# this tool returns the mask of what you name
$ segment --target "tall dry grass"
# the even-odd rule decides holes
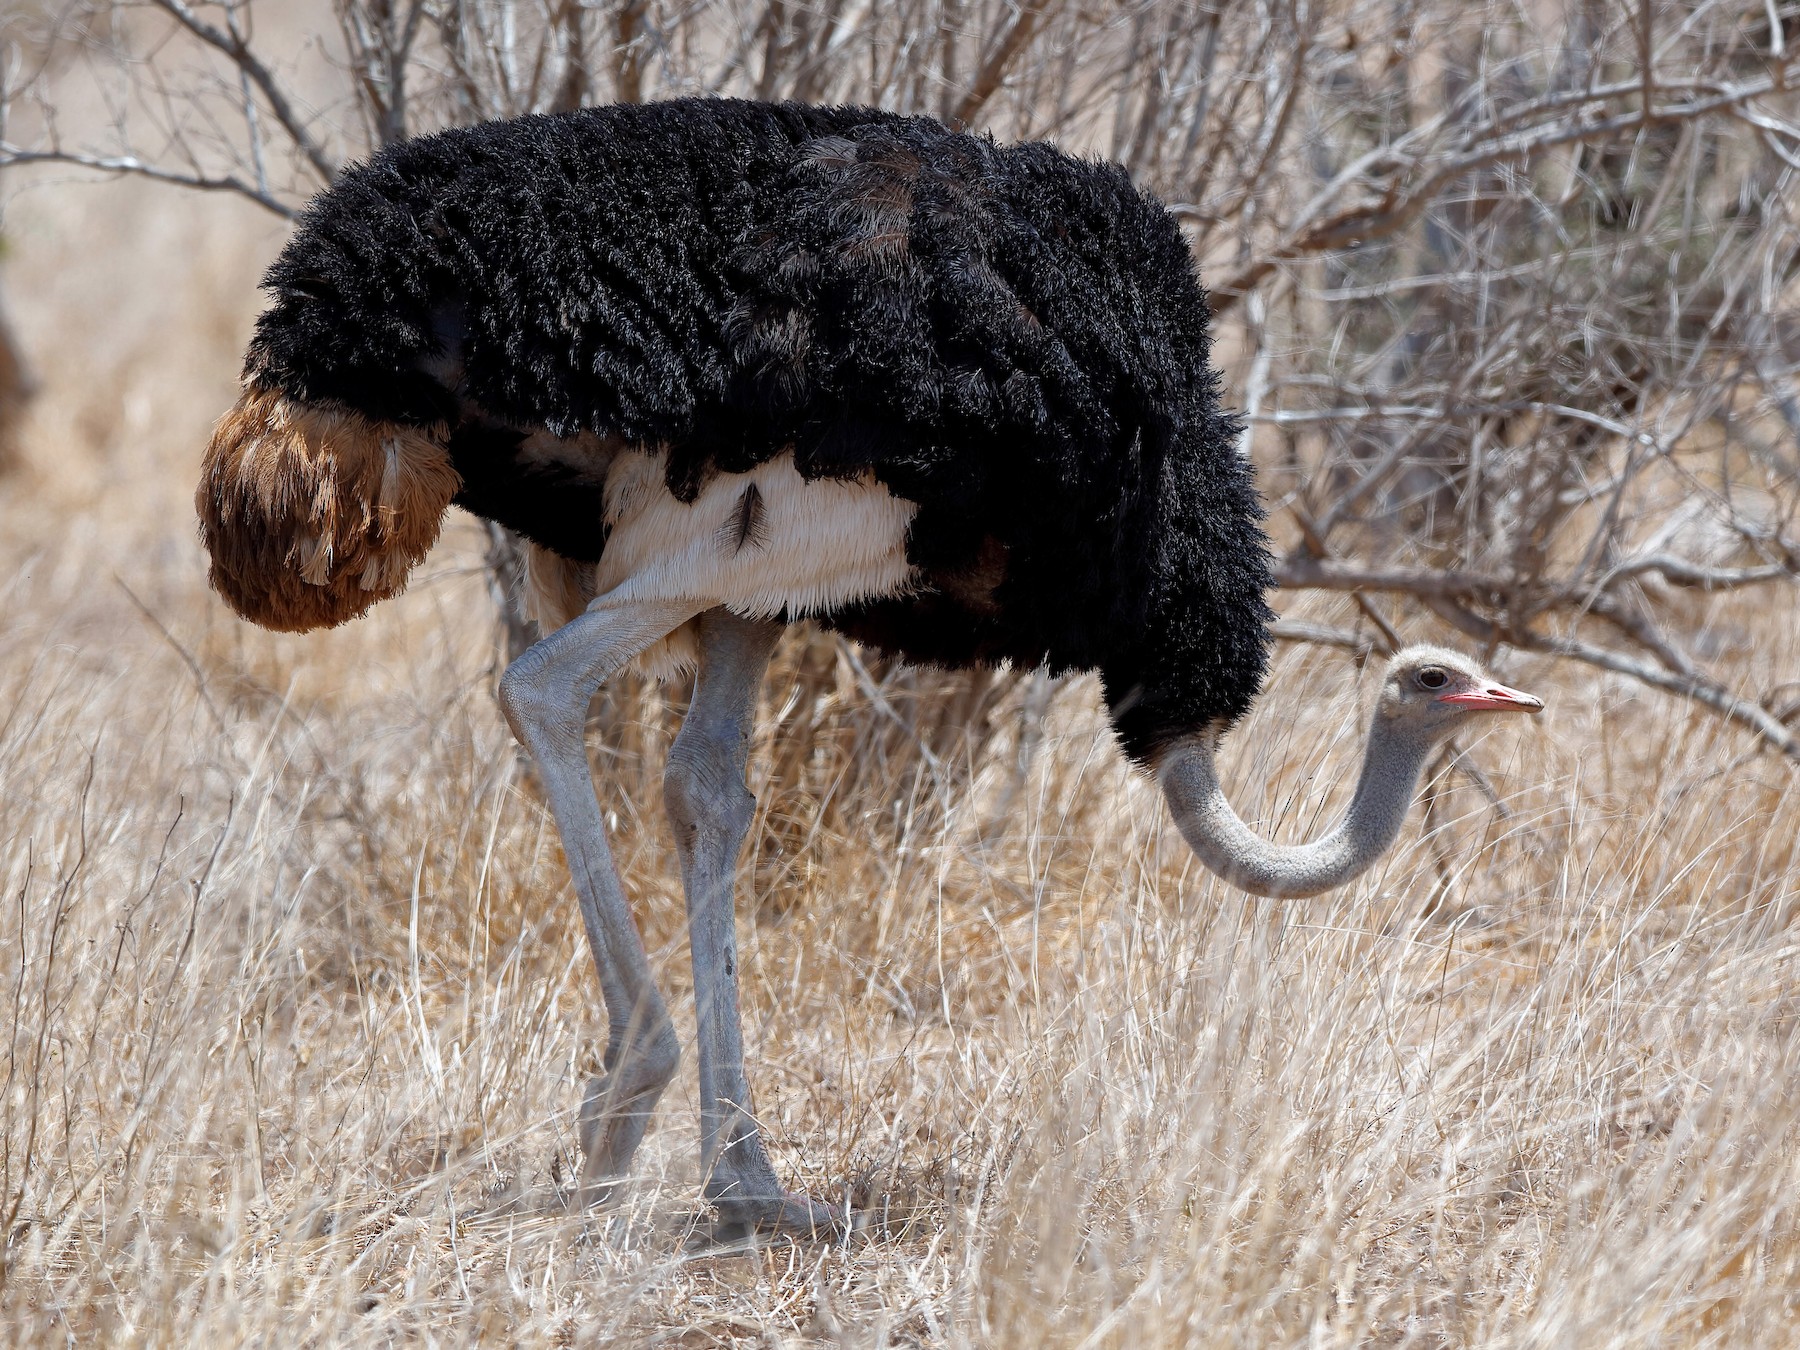
[[[1059,689],[1026,775],[1005,743],[978,766],[891,752],[906,686],[825,641],[795,641],[770,687],[756,763],[762,799],[741,913],[751,1073],[778,1165],[793,1182],[853,1200],[867,1220],[856,1243],[724,1253],[698,1244],[693,1066],[670,1093],[628,1204],[605,1215],[565,1210],[579,1084],[604,1030],[558,846],[491,702],[492,641],[478,530],[457,526],[407,596],[347,629],[299,640],[245,628],[207,595],[187,502],[206,424],[225,403],[275,228],[220,202],[36,180],[9,203],[9,300],[45,387],[28,432],[29,472],[0,484],[0,1001],[5,1005],[3,1338],[7,1343],[1165,1346],[1792,1344],[1800,1279],[1800,1135],[1793,1088],[1799,812],[1789,770],[1724,729],[1625,685],[1522,663],[1505,673],[1550,700],[1539,726],[1498,728],[1478,748],[1505,810],[1450,777],[1390,861],[1341,895],[1291,906],[1249,901],[1201,873],[1109,742],[1089,683]],[[1229,777],[1242,810],[1290,840],[1311,833],[1343,803],[1371,682],[1336,657],[1288,654],[1233,748]],[[678,696],[643,693],[627,709],[632,727],[597,767],[630,891],[680,1017],[691,1017],[678,885],[659,808],[659,770]],[[1706,631],[1754,688],[1775,685],[1800,655],[1792,614],[1721,598]]]

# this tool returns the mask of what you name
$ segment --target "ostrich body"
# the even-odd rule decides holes
[[[599,684],[634,661],[654,673],[697,667],[694,695],[664,779],[690,917],[707,1194],[728,1225],[815,1230],[845,1217],[779,1186],[752,1119],[737,1007],[732,875],[752,814],[743,774],[755,694],[782,625],[809,617],[905,658],[949,666],[1001,662],[1098,672],[1122,749],[1160,777],[1179,828],[1210,869],[1260,895],[1303,896],[1349,881],[1393,842],[1428,751],[1474,710],[1540,706],[1449,653],[1417,649],[1395,658],[1377,707],[1362,779],[1345,823],[1318,844],[1282,849],[1256,839],[1226,804],[1212,766],[1217,739],[1246,710],[1265,673],[1270,574],[1255,488],[1210,368],[1206,304],[1174,220],[1117,167],[1075,160],[1042,143],[1008,147],[869,109],[679,100],[446,131],[384,152],[316,198],[264,282],[273,297],[246,355],[243,396],[213,434],[197,499],[214,588],[245,618],[286,631],[338,624],[401,589],[453,502],[528,538],[527,599],[546,636],[507,669],[500,691],[506,719],[535,758],[567,852],[607,1009],[610,1044],[583,1106],[584,1180],[598,1192],[624,1174],[680,1052],[612,862],[584,746],[585,709]]]

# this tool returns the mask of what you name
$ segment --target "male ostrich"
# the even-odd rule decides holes
[[[1386,673],[1355,798],[1342,825],[1314,845],[1277,848],[1253,836],[1226,804],[1212,768],[1216,740],[1247,708],[1265,672],[1270,576],[1256,493],[1209,363],[1208,310],[1178,227],[1123,171],[1031,143],[1009,146],[869,109],[679,100],[447,131],[386,150],[315,199],[264,282],[273,299],[248,347],[242,397],[212,436],[197,501],[215,589],[245,618],[285,631],[339,624],[400,590],[453,502],[526,536],[529,601],[548,636],[511,665],[500,686],[504,715],[536,760],[570,863],[610,1022],[604,1074],[588,1086],[581,1120],[587,1186],[600,1193],[624,1174],[678,1058],[678,1044],[612,863],[584,747],[584,715],[595,688],[630,662],[657,673],[698,666],[691,709],[669,756],[665,785],[691,921],[706,1192],[728,1226],[816,1230],[846,1217],[779,1186],[752,1118],[737,1009],[732,874],[752,813],[743,771],[755,693],[782,625],[807,617],[900,656],[951,667],[1002,661],[1098,673],[1124,753],[1159,776],[1178,826],[1208,868],[1261,896],[1304,897],[1350,881],[1394,841],[1428,752],[1474,711],[1540,707],[1447,651],[1402,652]]]

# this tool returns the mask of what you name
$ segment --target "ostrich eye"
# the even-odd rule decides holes
[[[1428,667],[1418,672],[1417,681],[1422,687],[1432,690],[1443,688],[1449,681],[1449,677],[1443,669],[1435,667]]]

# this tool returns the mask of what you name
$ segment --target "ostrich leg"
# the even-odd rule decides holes
[[[781,1189],[754,1121],[744,1060],[738,998],[733,872],[753,815],[754,799],[744,784],[745,767],[756,696],[781,625],[743,619],[717,608],[700,619],[700,665],[691,707],[669,756],[665,780],[665,800],[678,848],[688,911],[695,988],[702,1129],[702,1157],[707,1197],[718,1208],[726,1234],[736,1236],[757,1228],[824,1234],[842,1226],[843,1218],[828,1207]]]
[[[584,721],[594,691],[640,652],[693,616],[694,607],[664,601],[631,603],[606,596],[573,621],[535,644],[509,666],[501,681],[500,702],[508,722],[537,762],[575,883],[583,922],[602,988],[609,1027],[603,1075],[589,1082],[581,1114],[584,1199],[604,1199],[611,1189],[605,1183],[622,1178],[649,1123],[657,1101],[676,1069],[680,1048],[614,867],[586,754]]]

